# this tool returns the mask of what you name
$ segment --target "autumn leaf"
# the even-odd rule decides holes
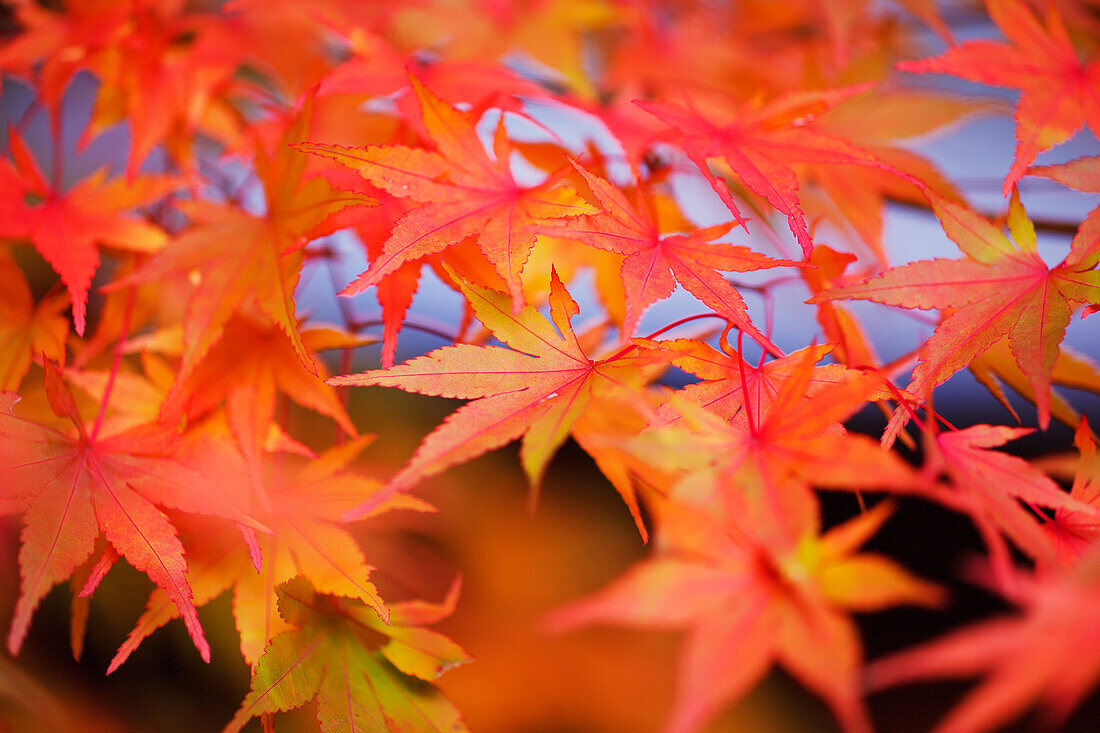
[[[802,527],[817,510],[817,500],[812,488],[912,493],[922,485],[910,466],[867,436],[846,432],[841,424],[881,386],[881,378],[868,375],[838,375],[835,382],[813,386],[815,351],[806,349],[790,369],[789,376],[771,375],[782,384],[774,398],[767,395],[767,389],[756,387],[763,410],[757,413],[755,399],[746,400],[731,420],[707,410],[689,398],[674,393],[653,428],[624,441],[635,457],[661,471],[678,472],[685,477],[672,491],[675,496],[708,507],[709,511],[756,525],[759,541],[770,547],[788,547]]]
[[[19,555],[22,583],[8,640],[9,650],[15,655],[21,647],[37,604],[53,586],[67,578],[88,558],[101,531],[114,550],[166,592],[178,610],[204,660],[209,661],[210,652],[192,602],[184,551],[173,526],[157,505],[198,513],[222,516],[255,526],[242,510],[207,490],[200,476],[164,453],[172,436],[159,429],[136,429],[105,437],[87,429],[59,369],[47,361],[46,388],[53,410],[71,422],[76,436],[16,416],[12,409],[18,397],[10,392],[0,395],[0,458],[9,492],[25,501],[24,524]]]
[[[412,459],[388,482],[385,494],[406,490],[426,478],[523,436],[521,461],[532,487],[537,487],[553,454],[569,435],[571,427],[603,390],[614,389],[621,383],[636,383],[641,375],[638,367],[648,360],[635,354],[594,361],[582,350],[570,322],[580,309],[552,271],[549,321],[531,306],[525,306],[518,315],[512,313],[506,295],[459,279],[459,285],[478,318],[507,347],[463,345],[444,347],[387,370],[377,370],[329,379],[330,385],[387,385],[418,393],[474,400],[456,411],[423,440]],[[369,503],[344,515],[350,520],[371,507]]]
[[[338,596],[319,594],[305,578],[295,578],[277,587],[279,614],[293,628],[272,639],[254,668],[251,689],[225,733],[239,731],[252,717],[295,709],[317,699],[317,719],[322,733],[334,733],[339,730],[462,731],[467,730],[457,709],[433,687],[419,681],[432,681],[450,668],[471,660],[463,649],[442,634],[423,628],[450,615],[457,600],[459,584],[455,583],[441,605],[415,601],[391,604],[390,624],[384,624],[373,610]]]
[[[43,357],[58,362],[64,357],[64,346],[68,331],[68,320],[60,313],[68,302],[63,294],[50,295],[35,303],[25,277],[13,258],[7,251],[0,249],[0,391],[17,390],[29,370],[33,357]]]
[[[224,94],[244,54],[240,44],[234,43],[232,21],[220,14],[197,12],[178,3],[167,4],[143,0],[125,6],[109,3],[73,3],[62,10],[19,2],[17,12],[23,32],[0,52],[0,68],[39,79],[46,103],[59,113],[64,91],[76,72],[85,68],[95,73],[100,83],[83,143],[121,121],[129,122],[131,141],[126,167],[127,179],[133,180],[144,160],[156,145],[164,143],[171,153],[187,152],[197,129],[232,143],[238,133],[237,119]],[[189,156],[178,156],[186,165]]]
[[[679,390],[682,398],[699,405],[728,421],[732,421],[739,415],[743,422],[746,397],[751,401],[749,408],[756,417],[767,415],[786,382],[800,369],[804,369],[803,362],[816,363],[834,350],[832,345],[813,346],[798,350],[782,358],[769,360],[758,365],[747,363],[738,351],[722,341],[722,352],[694,338],[664,341],[635,339],[635,343],[646,348],[658,349],[667,353],[673,365],[701,379]],[[862,377],[864,373],[840,364],[827,364],[813,368],[805,387],[805,396],[810,397],[826,387]],[[871,392],[870,399],[885,399],[894,394],[884,386]],[[668,404],[658,414],[670,420],[676,417],[675,405]]]
[[[331,158],[358,171],[373,184],[391,195],[421,203],[394,224],[393,232],[367,270],[341,293],[351,295],[375,285],[406,263],[436,253],[472,237],[506,283],[512,298],[513,312],[518,313],[523,303],[521,274],[536,239],[531,226],[552,219],[595,213],[571,188],[553,185],[553,179],[532,187],[520,187],[511,173],[511,152],[502,117],[496,129],[491,157],[477,135],[475,121],[439,99],[410,74],[410,79],[420,101],[423,125],[436,150],[432,151],[396,145],[374,146],[360,149],[314,143],[299,144],[298,149]]]
[[[416,54],[403,54],[381,39],[372,38],[357,44],[356,55],[326,73],[318,95],[351,94],[373,97],[397,95],[396,102],[404,118],[415,117],[417,111],[408,109],[420,105],[416,95],[397,94],[409,87],[409,71],[441,99],[453,104],[471,105],[471,111],[478,113],[494,107],[521,114],[524,106],[520,98],[531,99],[547,96],[547,90],[532,80],[524,77],[508,67],[483,61],[435,58],[428,61]]]
[[[1100,522],[1094,512],[1082,512],[1070,507],[1059,507],[1054,513],[1052,520],[1043,526],[1054,544],[1054,562],[1059,567],[1072,568],[1088,555],[1090,547],[1095,543]],[[1074,442],[1079,454],[1077,458],[1070,494],[1071,498],[1092,508],[1100,504],[1100,462],[1097,458],[1097,444],[1086,417],[1082,417],[1076,428]]]
[[[158,200],[175,187],[176,183],[165,177],[142,177],[128,183],[122,178],[107,179],[106,170],[100,170],[63,191],[45,179],[21,136],[16,131],[9,131],[11,162],[0,157],[0,185],[8,193],[0,199],[0,237],[29,240],[60,276],[70,295],[75,331],[82,337],[85,331],[88,293],[100,263],[99,246],[105,246],[131,252],[148,253],[161,249],[168,240],[167,234],[157,226],[128,212]]]
[[[1052,731],[1059,728],[1100,679],[1100,662],[1095,641],[1100,631],[1096,609],[1100,599],[1100,548],[1094,544],[1084,559],[1069,572],[1035,576],[1016,570],[1009,586],[1014,589],[1008,599],[1020,609],[1018,615],[998,616],[954,631],[921,646],[878,660],[868,666],[867,675],[872,690],[895,686],[903,682],[950,677],[984,676],[935,728],[935,733],[974,733],[999,729],[1038,702],[1041,724]]]
[[[894,268],[863,282],[820,293],[807,301],[813,303],[843,298],[864,299],[901,307],[951,309],[922,348],[907,390],[922,397],[1006,336],[1018,367],[1027,375],[1035,394],[1040,426],[1049,425],[1051,373],[1075,303],[1100,303],[1100,273],[1094,269],[1100,258],[1100,239],[1093,238],[1082,228],[1073,240],[1067,258],[1051,269],[1038,254],[1035,230],[1016,194],[1010,202],[1008,225],[1012,240],[987,220],[963,206],[942,199],[928,191],[929,199],[946,233],[967,256],[959,260],[925,260]]]
[[[814,126],[813,118],[863,88],[858,87],[831,91],[795,93],[779,97],[766,104],[742,107],[728,114],[736,121],[721,124],[704,117],[699,111],[663,102],[636,102],[644,109],[671,127],[670,139],[682,147],[741,225],[745,222],[728,187],[708,167],[708,158],[720,159],[753,191],[762,196],[777,210],[788,218],[788,223],[806,258],[812,253],[813,244],[798,194],[799,184],[794,165],[804,163],[884,166],[874,156],[842,138]]]
[[[859,673],[861,662],[859,635],[847,611],[872,611],[906,603],[937,605],[943,600],[938,588],[919,580],[885,557],[854,552],[875,533],[891,512],[890,504],[882,502],[868,513],[818,536],[815,516],[799,529],[797,543],[784,553],[774,553],[755,542],[754,525],[725,522],[700,507],[674,503],[665,508],[655,554],[604,589],[552,613],[546,623],[559,632],[599,622],[658,629],[688,628],[689,634],[680,664],[680,691],[665,729],[671,733],[686,733],[702,728],[722,707],[744,696],[774,664],[780,664],[814,693],[824,698],[847,732],[872,730],[861,700]]]
[[[376,201],[366,195],[335,190],[323,177],[304,178],[306,158],[288,146],[307,137],[313,99],[307,97],[289,122],[272,156],[259,145],[256,152],[257,173],[264,185],[266,213],[258,217],[239,207],[202,200],[179,202],[179,206],[190,218],[193,225],[171,241],[170,245],[130,273],[112,282],[109,289],[156,281],[168,277],[189,278],[195,285],[189,298],[183,324],[184,353],[180,369],[181,378],[187,377],[222,335],[223,328],[235,311],[245,305],[253,305],[288,336],[301,362],[312,372],[318,371],[314,359],[302,343],[298,325],[294,295],[302,264],[301,248],[312,238],[329,232],[324,228],[331,215],[350,205],[372,206]]]
[[[191,423],[224,404],[226,417],[237,443],[258,480],[263,452],[275,419],[276,402],[282,393],[298,404],[333,419],[346,436],[356,436],[357,431],[332,388],[324,383],[327,373],[322,364],[315,364],[316,372],[308,370],[296,353],[292,340],[280,329],[235,314],[225,323],[221,337],[193,370],[175,383],[166,397],[159,418],[165,425],[177,424],[182,416]],[[300,338],[310,354],[320,332],[302,328]]]
[[[1004,196],[1009,196],[1037,154],[1067,140],[1086,123],[1095,134],[1100,134],[1100,60],[1080,60],[1057,11],[1048,12],[1045,27],[1022,0],[986,0],[989,15],[1009,41],[971,40],[952,47],[938,57],[898,63],[897,69],[914,73],[946,73],[976,82],[1019,89],[1021,93],[1016,108],[1016,149],[1013,163],[1003,183]]]
[[[662,235],[653,209],[654,203],[638,189],[636,206],[631,204],[616,186],[571,161],[592,192],[601,209],[599,214],[571,219],[559,224],[539,227],[538,232],[581,242],[625,256],[621,269],[627,300],[627,310],[622,332],[624,340],[634,334],[641,315],[648,306],[671,295],[678,282],[704,304],[750,335],[776,356],[782,355],[781,351],[751,323],[744,301],[736,288],[715,271],[746,272],[796,263],[783,260],[775,260],[744,247],[715,243],[711,240],[728,233],[730,225],[722,225],[691,231],[685,234]]]
[[[1055,545],[1041,523],[1046,523],[1046,515],[1038,515],[1039,507],[1096,518],[1097,510],[1061,489],[1046,475],[1020,458],[1000,451],[989,450],[1031,433],[1031,429],[984,425],[975,426],[925,437],[927,458],[923,471],[931,477],[942,471],[950,478],[950,487],[928,486],[929,496],[943,505],[967,514],[974,523],[991,554],[991,561],[998,580],[1007,582],[1011,575],[1012,561],[1009,549],[1002,536],[1007,536],[1021,551],[1047,566],[1054,561]]]
[[[339,524],[339,514],[378,494],[381,484],[352,470],[350,464],[372,440],[371,435],[331,448],[308,463],[299,463],[294,471],[287,457],[267,457],[263,485],[256,492],[245,463],[235,451],[204,440],[193,444],[194,461],[202,474],[217,478],[224,490],[252,494],[252,515],[262,522],[267,531],[257,534],[254,548],[246,548],[232,527],[193,520],[187,523],[194,548],[191,555],[191,573],[196,605],[201,605],[232,588],[233,612],[245,661],[254,665],[272,637],[287,628],[276,610],[275,587],[296,576],[302,576],[321,592],[358,599],[383,621],[392,614],[369,579],[371,570],[354,538]],[[152,632],[178,616],[179,611],[164,592],[158,589],[150,595],[145,611],[111,662],[111,670],[122,664]],[[433,512],[433,507],[411,496],[401,494],[379,504],[375,513],[394,508]]]

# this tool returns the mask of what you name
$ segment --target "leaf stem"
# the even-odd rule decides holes
[[[60,194],[63,174],[63,159],[64,155],[63,146],[63,112],[59,109],[51,117],[52,161],[51,186],[55,194]]]
[[[706,318],[717,318],[728,321],[725,317],[713,312],[690,315],[689,316],[679,319],[659,329],[644,337],[647,340],[657,337],[670,330],[690,322]],[[637,344],[631,343],[619,351],[601,361],[605,363],[614,361],[624,356],[637,348]]]
[[[26,108],[13,128],[16,133],[22,135],[36,114],[44,107],[40,96],[37,96]]]
[[[401,326],[403,328],[408,328],[439,337],[444,340],[452,343],[459,341],[459,336],[447,332],[439,328],[425,324],[421,324],[408,320],[403,320]],[[351,324],[353,330],[357,331],[373,327],[384,326],[386,322],[380,319],[370,319],[359,321],[353,321]]]
[[[754,439],[758,437],[758,433],[753,411],[751,404],[751,396],[748,389],[743,354],[743,331],[739,330],[737,347],[738,355],[738,366],[742,389],[743,401],[746,411],[746,416],[750,434]],[[725,341],[726,335],[732,326],[727,326],[726,331],[722,335],[722,340]]]

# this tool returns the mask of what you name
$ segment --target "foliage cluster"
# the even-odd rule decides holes
[[[42,599],[61,582],[72,588],[72,653],[80,658],[92,600],[105,575],[122,560],[157,586],[107,671],[121,666],[148,636],[179,617],[203,660],[212,654],[197,609],[227,591],[252,686],[226,731],[315,702],[320,730],[465,730],[462,714],[432,683],[469,654],[434,629],[461,602],[457,580],[440,603],[381,597],[354,524],[395,511],[432,512],[418,485],[516,439],[533,509],[547,468],[569,438],[589,454],[630,512],[649,557],[601,591],[549,613],[545,626],[560,633],[593,623],[686,630],[668,731],[699,731],[778,664],[827,705],[844,731],[871,731],[867,694],[902,682],[960,674],[982,679],[940,724],[939,731],[990,731],[1038,704],[1051,722],[1063,721],[1100,680],[1100,464],[1090,426],[1055,385],[1100,391],[1100,369],[1062,344],[1071,320],[1100,308],[1100,208],[1074,226],[1067,244],[1027,215],[1018,188],[1027,176],[1100,193],[1100,156],[1036,166],[1037,156],[1100,122],[1100,16],[1090,0],[991,0],[938,7],[933,1],[435,0],[378,3],[350,0],[72,0],[7,2],[0,60],[6,105],[26,98],[8,126],[0,179],[0,507],[18,529],[19,579],[6,646],[18,656]],[[868,664],[854,616],[911,604],[936,608],[951,602],[944,590],[882,554],[862,550],[899,506],[928,501],[967,518],[988,550],[974,576],[1019,609]],[[944,75],[1015,90],[1015,154],[1003,181],[1004,207],[982,214],[910,141],[1008,106],[922,84],[920,75]],[[347,410],[350,388],[371,385],[464,400],[385,481],[368,468],[370,437]],[[342,300],[342,324],[321,324],[295,298],[304,277],[329,271],[349,240],[369,264],[339,295],[376,298],[382,316],[371,322]],[[395,364],[413,299],[426,276],[452,289],[464,304],[449,345]],[[958,255],[899,264],[882,236],[886,206],[904,205],[936,218]],[[952,426],[933,409],[934,390],[967,367],[1010,412],[1016,424]],[[935,330],[897,359],[881,359],[853,300],[898,312],[928,311]],[[1039,429],[1059,420],[1076,430],[1076,451],[1033,464],[998,448],[1027,434],[1004,386],[1033,403]],[[83,170],[80,151],[122,128],[129,136],[122,169]],[[699,311],[644,334],[643,313],[681,287]],[[805,300],[817,316],[812,338],[784,345],[777,316]],[[825,526],[819,492],[850,492],[863,510],[848,521]],[[881,439],[846,430],[843,423],[870,407],[886,419]],[[725,214],[712,223],[684,191],[696,182]],[[330,425],[324,437],[295,430],[289,405]],[[73,88],[95,81],[90,119],[76,120]],[[379,368],[349,374],[353,358],[381,345]],[[670,366],[696,378],[678,390],[661,384]],[[958,42],[953,33],[969,21],[992,38]],[[0,693],[18,690],[19,671],[6,665]],[[369,431],[391,431],[398,417],[373,416]]]

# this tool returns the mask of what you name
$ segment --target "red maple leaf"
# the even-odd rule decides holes
[[[864,299],[901,307],[951,309],[920,351],[908,390],[922,397],[1006,336],[1016,361],[1033,385],[1041,427],[1049,425],[1051,373],[1075,303],[1100,303],[1100,271],[1093,269],[1100,260],[1100,241],[1082,227],[1071,243],[1069,255],[1053,269],[1038,255],[1035,229],[1015,194],[1010,203],[1008,225],[1013,241],[987,220],[963,206],[926,192],[947,234],[968,257],[959,260],[933,259],[896,267],[863,282],[823,292],[807,301],[813,303],[841,298]],[[908,419],[907,412],[899,409],[888,436]]]
[[[731,225],[720,225],[683,234],[662,235],[651,204],[639,187],[633,206],[619,188],[573,162],[573,166],[584,179],[602,209],[599,214],[572,219],[559,224],[539,227],[540,233],[571,239],[625,256],[621,269],[627,300],[627,310],[622,332],[624,338],[633,335],[642,314],[649,305],[670,295],[678,282],[703,303],[750,335],[776,356],[783,353],[751,323],[744,301],[736,288],[715,271],[746,272],[796,263],[771,258],[744,247],[715,243],[711,240],[728,233]]]
[[[161,198],[177,184],[165,177],[141,177],[128,182],[121,178],[106,180],[106,170],[101,170],[63,191],[45,179],[18,132],[9,129],[11,162],[0,158],[0,186],[6,193],[0,200],[0,237],[28,239],[60,276],[70,295],[75,329],[78,335],[84,335],[89,288],[100,263],[99,246],[107,246],[133,252],[153,252],[164,246],[169,237],[162,229],[128,212]]]
[[[1065,141],[1086,123],[1094,133],[1100,135],[1100,60],[1082,61],[1075,50],[1058,13],[1051,9],[1045,28],[1027,5],[1019,0],[987,0],[988,13],[1009,41],[972,40],[953,47],[938,57],[899,63],[897,69],[917,73],[947,73],[977,82],[1019,89],[1021,93],[1016,109],[1016,149],[1013,163],[1003,183],[1004,196],[1008,197],[1037,154]]]
[[[287,456],[266,457],[264,482],[257,492],[242,457],[225,443],[194,443],[203,452],[196,462],[206,475],[218,475],[220,485],[252,492],[252,515],[261,520],[268,531],[256,534],[255,546],[247,549],[232,526],[200,516],[179,521],[188,534],[194,603],[201,606],[232,588],[233,611],[243,656],[249,664],[255,664],[272,638],[286,628],[276,608],[275,586],[297,576],[305,577],[320,591],[361,600],[382,622],[391,615],[370,579],[371,569],[353,536],[339,524],[339,515],[378,493],[382,484],[355,472],[350,465],[373,439],[370,435],[334,447],[309,462],[287,460]],[[144,612],[109,666],[116,669],[158,628],[181,614],[169,595],[159,588],[151,593]],[[378,511],[398,508],[419,511],[434,511],[432,506],[409,495],[398,495],[378,506]]]
[[[531,226],[552,219],[595,213],[571,188],[555,185],[552,179],[531,188],[518,185],[511,172],[511,152],[502,117],[495,131],[492,156],[487,152],[475,129],[476,121],[439,99],[410,74],[410,78],[420,102],[423,125],[436,150],[384,144],[360,149],[314,143],[300,144],[299,149],[331,158],[357,170],[374,185],[392,195],[421,203],[396,222],[392,233],[368,269],[340,294],[351,295],[377,284],[406,263],[439,252],[472,237],[506,283],[512,297],[513,311],[518,313],[524,301],[520,277],[536,238]]]
[[[831,91],[791,93],[777,98],[766,104],[742,106],[729,115],[736,121],[720,124],[703,116],[699,111],[663,102],[637,102],[641,107],[672,127],[671,139],[683,148],[739,222],[744,225],[744,220],[727,185],[712,172],[707,162],[711,158],[720,159],[753,191],[762,196],[777,210],[788,218],[789,226],[808,259],[812,251],[813,244],[798,194],[798,179],[793,165],[800,163],[816,163],[828,165],[853,164],[886,167],[872,155],[850,142],[814,126],[813,118],[851,95],[862,91],[864,86]]]
[[[58,367],[46,362],[46,393],[55,412],[73,425],[75,435],[24,419],[11,410],[18,397],[10,392],[0,393],[0,460],[8,492],[24,501],[24,526],[19,556],[22,584],[8,640],[9,650],[17,654],[27,633],[35,607],[53,586],[69,577],[91,554],[101,531],[112,549],[164,590],[173,601],[203,659],[209,661],[210,650],[198,620],[186,574],[185,552],[173,526],[158,505],[204,514],[219,515],[258,527],[239,507],[203,488],[205,483],[200,476],[166,454],[174,436],[157,427],[143,427],[104,437],[98,434],[100,422],[88,430]]]
[[[681,688],[666,728],[669,733],[689,733],[700,728],[726,704],[745,695],[776,662],[828,703],[847,732],[871,730],[861,699],[859,673],[862,654],[857,629],[846,612],[877,610],[905,603],[936,605],[943,599],[939,589],[917,579],[886,557],[856,553],[890,515],[891,505],[883,502],[868,512],[819,536],[816,516],[811,513],[797,531],[798,542],[778,553],[755,541],[754,526],[721,520],[703,508],[674,503],[663,509],[657,553],[602,590],[553,613],[548,621],[552,629],[563,630],[594,623],[615,623],[654,629],[690,629],[680,666]]]
[[[928,477],[944,471],[950,479],[950,487],[929,484],[928,493],[938,503],[969,515],[990,551],[993,567],[999,581],[1007,582],[1011,574],[1012,560],[1003,536],[1008,536],[1021,551],[1047,565],[1054,561],[1055,544],[1040,523],[1037,507],[1073,512],[1079,516],[1097,517],[1097,510],[1060,489],[1054,481],[1019,457],[990,449],[1031,433],[1032,429],[985,425],[976,425],[961,430],[944,432],[926,440],[927,461],[924,470]]]
[[[222,330],[235,311],[251,304],[286,334],[303,364],[312,372],[317,372],[315,361],[300,339],[294,295],[303,260],[301,250],[309,240],[327,233],[332,214],[351,205],[371,206],[377,201],[363,194],[336,190],[323,178],[304,175],[307,158],[288,146],[308,136],[313,99],[307,96],[286,122],[273,153],[269,154],[257,139],[256,168],[264,187],[266,213],[258,217],[238,206],[202,200],[179,202],[194,223],[157,255],[106,287],[113,288],[152,282],[168,277],[186,278],[194,284],[183,320],[184,351],[179,374],[186,378],[223,334]]]
[[[1039,702],[1042,728],[1056,731],[1100,679],[1100,616],[1095,612],[1100,605],[1100,545],[1094,545],[1082,561],[1069,571],[1032,576],[1022,571],[1013,572],[1008,599],[1021,610],[1018,615],[995,617],[951,632],[924,645],[875,661],[867,667],[867,678],[872,689],[893,686],[903,682],[928,679],[984,676],[934,729],[935,733],[977,733],[999,729]]]

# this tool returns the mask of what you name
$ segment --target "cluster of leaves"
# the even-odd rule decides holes
[[[294,0],[63,2],[9,1],[10,32],[0,49],[5,99],[32,92],[8,130],[0,182],[0,509],[20,517],[20,580],[7,649],[18,655],[41,599],[65,580],[73,590],[72,649],[80,656],[92,594],[120,558],[158,586],[108,671],[113,671],[157,628],[180,617],[204,660],[211,654],[196,608],[228,590],[253,686],[227,731],[316,700],[320,730],[465,730],[459,711],[428,682],[469,657],[454,641],[424,627],[446,618],[459,600],[457,582],[441,604],[381,598],[347,523],[392,510],[433,511],[409,492],[426,479],[517,439],[533,502],[549,462],[571,436],[621,495],[652,555],[606,589],[551,614],[559,631],[594,622],[689,629],[669,731],[696,731],[779,664],[826,702],[846,731],[869,731],[868,690],[932,675],[987,675],[940,729],[987,731],[1041,700],[1054,721],[1064,718],[1100,679],[1095,610],[1100,592],[1100,466],[1088,424],[1052,385],[1098,389],[1100,370],[1061,344],[1074,312],[1100,308],[1100,208],[1083,221],[1052,267],[1016,190],[1024,175],[1100,193],[1100,156],[1035,167],[1036,156],[1087,126],[1100,135],[1100,60],[1094,61],[1098,21],[1085,0],[986,0],[990,29],[1005,39],[958,42],[932,2],[543,0],[539,2]],[[946,594],[887,557],[858,550],[912,496],[967,516],[989,549],[985,582],[1020,608],[1019,612],[866,665],[854,615],[906,604],[943,606]],[[1015,157],[1004,181],[1005,216],[977,214],[950,180],[903,143],[997,106],[909,83],[929,72],[1018,89]],[[469,401],[429,434],[395,476],[375,481],[357,463],[371,436],[361,434],[345,408],[350,385],[376,385]],[[1076,428],[1078,455],[1039,467],[997,449],[1031,430],[997,424],[940,429],[932,392],[966,367],[1011,411],[1003,383],[1034,403],[1041,429],[1054,418]],[[319,353],[339,350],[345,372],[355,350],[377,342],[348,306],[338,327],[314,323],[294,299],[304,268],[332,268],[337,231],[370,261],[340,296],[373,290],[381,310],[381,368],[332,378]],[[395,365],[399,337],[425,267],[461,296],[464,310],[455,343]],[[960,256],[893,265],[883,242],[883,211],[890,200],[929,210]],[[935,332],[894,362],[881,361],[848,299],[935,312]],[[122,172],[76,175],[65,132],[74,124],[72,89],[92,78],[96,95],[76,148],[121,124],[130,136]],[[816,307],[818,336],[788,354],[773,338],[774,308],[784,296]],[[847,522],[824,528],[818,491],[891,495]],[[642,336],[642,314],[681,285],[703,311]],[[678,188],[698,178],[725,207],[724,221],[705,227]],[[327,445],[288,429],[287,400],[334,424]],[[890,417],[881,440],[845,431],[844,421],[874,402]],[[592,272],[594,323],[574,328],[582,271]],[[657,381],[673,365],[699,380],[675,391]],[[696,320],[725,326],[693,337],[659,338]],[[56,275],[51,286],[29,280],[34,250]],[[925,59],[917,42],[938,36],[946,51]],[[742,293],[764,305],[755,320]]]

